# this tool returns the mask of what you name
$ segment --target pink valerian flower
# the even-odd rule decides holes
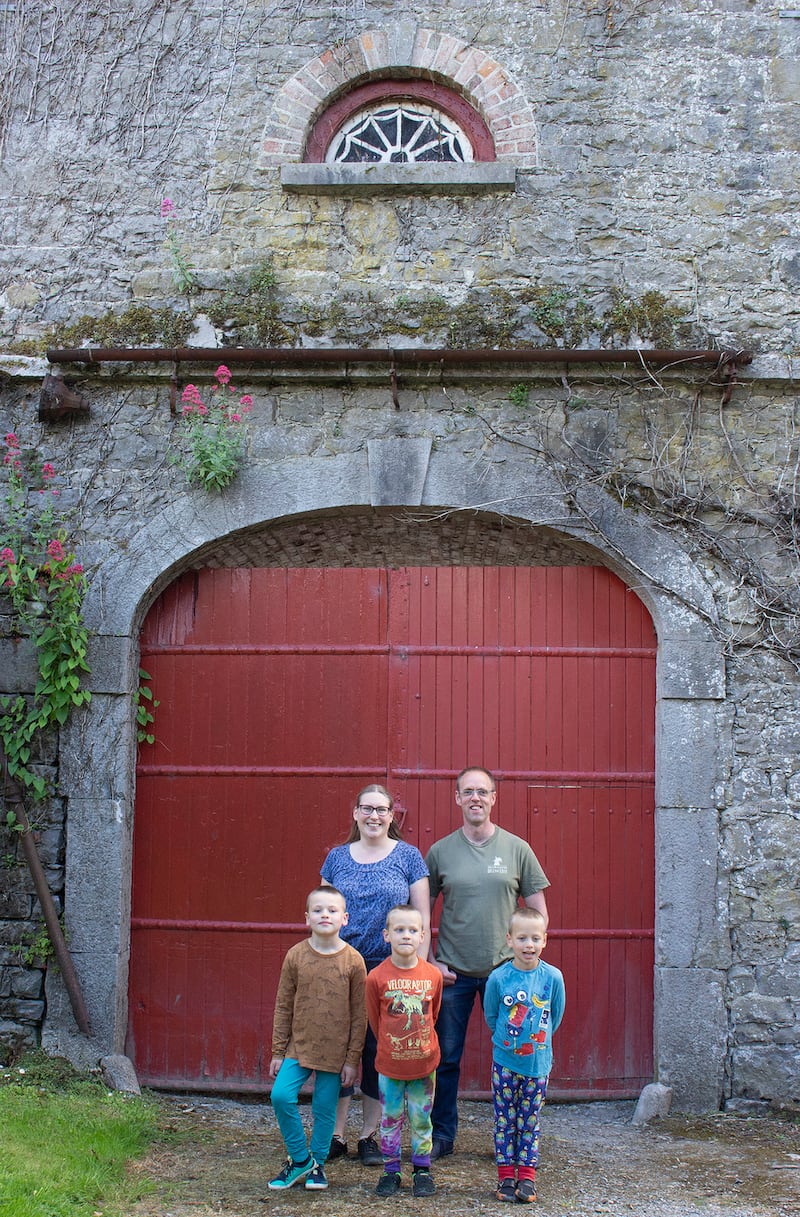
[[[16,558],[13,550],[9,547],[4,547],[0,553],[0,563],[16,564]]]
[[[4,436],[4,441],[9,449],[19,449],[19,440],[16,434],[11,431]]]
[[[230,421],[238,423],[242,421],[242,416],[238,413],[232,413],[229,415]]]
[[[253,407],[253,398],[249,395],[243,395],[240,400],[241,413],[249,413]]]
[[[47,552],[48,556],[56,561],[63,561],[65,556],[62,543],[57,539],[52,539],[47,546]]]
[[[176,210],[174,203],[170,198],[164,198],[161,203],[160,214],[162,220],[168,220],[174,217]]]
[[[224,365],[220,365],[215,372],[215,376],[219,383],[226,386],[231,380],[231,371]]]
[[[42,466],[41,474],[42,478],[46,481],[52,480],[56,475],[54,466],[49,462],[45,462]]]
[[[181,400],[194,406],[198,406],[203,403],[198,388],[193,384],[188,384],[184,389],[182,393]]]

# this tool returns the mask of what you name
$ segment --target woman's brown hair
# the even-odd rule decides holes
[[[359,804],[363,796],[369,793],[378,793],[389,801],[389,810],[393,811],[394,800],[386,788],[378,784],[370,784],[360,790],[356,797],[355,806]],[[349,845],[360,839],[360,831],[358,822],[353,819],[349,835],[344,843]],[[392,817],[388,830],[388,838],[396,840],[402,840],[402,835],[396,821]]]

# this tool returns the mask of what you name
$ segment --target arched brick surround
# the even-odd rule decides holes
[[[263,167],[302,160],[308,131],[326,107],[355,85],[384,76],[419,78],[437,81],[463,95],[484,119],[493,137],[496,159],[510,161],[524,169],[537,164],[537,133],[533,113],[524,95],[499,63],[484,51],[453,36],[429,29],[400,27],[399,31],[370,30],[308,62],[284,84],[276,96],[264,130],[261,160]]]

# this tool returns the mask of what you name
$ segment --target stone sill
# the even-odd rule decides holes
[[[453,195],[515,192],[516,167],[507,163],[491,162],[472,162],[461,164],[446,163],[329,165],[325,164],[290,164],[281,166],[280,177],[282,189],[292,193],[362,196],[372,194],[440,194]]]

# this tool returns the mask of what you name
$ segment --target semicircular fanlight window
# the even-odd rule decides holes
[[[466,162],[474,160],[472,145],[462,128],[450,117],[435,107],[408,101],[391,101],[362,109],[348,119],[332,138],[325,158],[327,163],[360,163]]]

